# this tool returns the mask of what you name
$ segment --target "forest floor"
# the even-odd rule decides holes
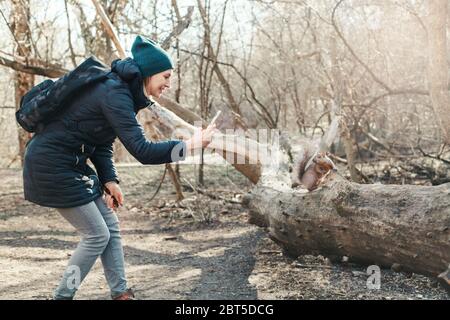
[[[150,200],[162,177],[163,167],[118,167],[126,204],[116,212],[120,219],[125,256],[127,276],[139,299],[422,299],[450,299],[447,294],[434,279],[414,274],[397,273],[385,269],[381,269],[381,286],[379,290],[368,289],[366,267],[346,264],[332,264],[323,257],[304,256],[294,259],[283,255],[280,248],[269,239],[265,230],[248,223],[248,213],[238,204],[243,194],[251,188],[248,182],[230,167],[211,166],[205,167],[205,181],[206,189],[196,190],[189,188],[189,183],[195,186],[194,165],[180,166],[183,179],[185,200],[176,204],[174,189],[167,176],[158,195]],[[71,254],[80,239],[75,231],[55,210],[37,206],[23,200],[21,171],[17,169],[1,169],[0,202],[0,299],[50,299]],[[76,299],[109,299],[109,293],[100,262],[98,260],[77,293]]]

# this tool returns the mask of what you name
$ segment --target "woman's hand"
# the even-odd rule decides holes
[[[212,137],[217,131],[215,124],[213,124],[204,129],[198,129],[195,131],[193,136],[189,139],[185,141],[187,150],[190,151],[198,149],[206,148],[208,146],[212,139]]]
[[[105,201],[108,207],[114,210],[115,209],[119,206],[123,206],[123,195],[121,190],[119,186],[116,182],[107,182],[105,185],[105,190],[106,192],[105,197]]]

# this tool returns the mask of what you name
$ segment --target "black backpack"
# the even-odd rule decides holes
[[[93,84],[106,79],[111,69],[93,56],[87,59],[73,70],[67,73],[56,81],[46,80],[35,86],[22,97],[20,103],[20,107],[16,114],[16,119],[22,128],[29,132],[34,132],[38,131],[48,123],[58,118],[61,113],[69,103],[74,94],[79,94],[82,89]]]

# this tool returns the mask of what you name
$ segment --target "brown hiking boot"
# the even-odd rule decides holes
[[[114,300],[136,300],[134,293],[132,289],[128,289],[127,291],[117,296],[111,298]]]
[[[445,271],[437,276],[438,280],[442,287],[446,290],[449,295],[450,293],[450,265],[449,268]]]

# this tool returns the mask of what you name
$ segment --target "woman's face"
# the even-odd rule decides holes
[[[172,74],[172,70],[167,70],[160,73],[154,75],[146,79],[145,83],[145,87],[147,94],[152,96],[156,98],[159,98],[165,90],[170,88],[170,82]]]

